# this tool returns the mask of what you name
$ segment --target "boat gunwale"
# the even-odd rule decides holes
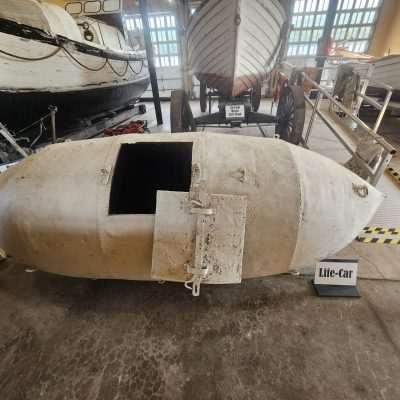
[[[120,54],[114,51],[92,46],[84,42],[79,42],[61,35],[52,35],[41,29],[27,25],[19,24],[14,21],[0,18],[0,33],[2,33],[39,42],[61,48],[64,46],[72,45],[77,52],[105,59],[120,61],[142,61],[146,60],[146,57],[137,52],[131,51],[125,51]]]

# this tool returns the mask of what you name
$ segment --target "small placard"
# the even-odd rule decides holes
[[[228,120],[244,120],[245,116],[245,108],[244,104],[229,104],[225,106],[226,118]]]
[[[317,265],[315,273],[314,282],[315,285],[324,285],[347,286],[356,286],[357,282],[358,260],[330,259],[321,260]]]

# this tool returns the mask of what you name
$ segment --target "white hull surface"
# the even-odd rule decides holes
[[[201,80],[207,82],[208,87],[219,89],[221,93],[228,97],[236,96],[248,89],[255,87],[264,79],[274,66],[278,57],[285,34],[287,17],[284,9],[278,0],[254,0],[250,1],[240,0],[207,0],[193,16],[188,27],[187,33],[189,60],[193,73]]]
[[[333,254],[349,244],[369,222],[383,199],[382,194],[345,168],[326,158],[280,140],[228,135],[183,133],[175,134],[131,135],[52,145],[0,174],[0,247],[17,262],[53,273],[78,277],[147,280],[190,281],[195,273],[187,268],[201,264],[204,283],[237,283],[243,278],[259,277],[288,272],[292,268],[313,264],[317,260]]]
[[[400,91],[400,55],[392,55],[367,63],[351,63],[357,73],[358,72],[364,79],[367,75],[371,64],[373,67],[371,79],[374,81],[369,85],[373,87],[375,86],[379,87],[379,83],[383,83],[392,87],[395,91]]]
[[[17,2],[5,0],[5,7],[0,9],[0,120],[13,130],[18,130],[47,114],[49,106],[58,107],[57,120],[59,125],[81,118],[123,106],[138,99],[148,87],[149,79],[143,52],[134,52],[127,45],[123,36],[117,29],[99,21],[84,17],[75,20],[63,9],[52,4],[40,3],[35,0],[21,0]]]
[[[0,91],[5,92],[47,91],[56,92],[74,91],[92,87],[105,87],[118,84],[123,84],[148,78],[148,70],[142,67],[143,61],[129,61],[131,68],[127,68],[127,61],[111,60],[102,68],[105,62],[104,58],[87,54],[71,49],[70,53],[81,63],[89,68],[87,69],[81,66],[64,51],[60,51],[55,55],[47,59],[33,62],[19,60],[0,53]],[[0,49],[15,54],[30,58],[44,57],[55,51],[55,47],[52,45],[22,38],[0,32]],[[100,71],[93,71],[89,69],[98,69]]]

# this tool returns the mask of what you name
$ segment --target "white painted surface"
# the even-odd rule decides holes
[[[52,35],[60,35],[76,41],[83,41],[83,39],[79,28],[73,18],[60,7],[53,4],[47,3],[42,3],[41,8],[49,24]]]
[[[196,273],[203,275],[203,283],[222,284],[240,283],[242,279],[242,265],[246,220],[247,196],[237,196],[213,194],[207,197],[209,202],[207,207],[213,214],[197,213],[193,212],[196,206],[190,201],[188,193],[158,191],[157,196],[157,210],[155,219],[153,252],[152,257],[152,279],[157,280],[176,281],[180,282],[190,280],[192,274]],[[196,209],[202,211],[201,207]]]
[[[1,0],[0,13],[0,18],[10,20],[19,24],[22,24],[44,30],[44,31],[49,32],[50,28],[48,21],[39,2],[35,0]]]
[[[66,51],[62,49],[55,55],[47,59],[39,61],[26,61],[2,54],[0,54],[0,90],[7,91],[30,91],[34,90],[59,91],[67,91],[127,84],[142,80],[148,77],[148,71],[141,61],[129,62],[132,69],[127,67],[127,61],[108,60],[113,68],[107,64],[104,58],[86,54],[76,51],[74,45],[68,45],[68,50],[82,65],[100,71],[92,71],[83,67],[69,56]],[[21,0],[31,5],[32,10],[36,10],[37,19],[44,17],[52,34],[63,36],[75,41],[79,41],[100,49],[111,50],[118,55],[136,54],[138,58],[143,58],[143,52],[131,52],[123,37],[117,29],[100,22],[84,17],[79,17],[79,22],[86,21],[95,35],[94,43],[85,41],[82,36],[83,31],[78,26],[76,21],[63,9],[55,5],[46,3],[40,4],[33,0]],[[12,54],[27,58],[40,58],[51,54],[58,48],[52,45],[7,34],[0,32],[0,49]],[[8,0],[8,11],[10,15],[17,15],[20,10],[17,2],[14,9]],[[18,20],[22,23],[25,19],[30,22],[22,13]],[[3,11],[0,15],[4,18],[8,15]]]
[[[380,204],[383,196],[369,185],[369,194],[365,199],[353,192],[353,184],[364,185],[364,181],[336,163],[314,153],[279,140],[207,133],[186,133],[171,135],[129,135],[53,145],[27,159],[0,175],[0,247],[15,257],[17,262],[32,265],[51,272],[75,276],[151,280],[154,215],[108,215],[112,175],[122,143],[150,142],[193,142],[193,163],[200,169],[205,192],[247,197],[247,214],[243,261],[243,278],[259,277],[287,272],[292,268],[315,264],[318,259],[324,258],[349,244],[368,222]],[[136,188],[140,196],[140,185]]]
[[[391,55],[369,63],[352,63],[356,71],[360,73],[362,77],[366,76],[370,63],[374,66],[372,77],[373,80],[380,83],[384,83],[392,87],[397,90],[400,90],[400,55]],[[372,82],[370,86],[375,86]]]
[[[235,79],[240,78],[251,88],[256,81],[255,76],[266,75],[274,65],[280,48],[281,30],[286,20],[286,16],[283,7],[275,0],[256,0],[252,1],[234,0],[210,0],[198,13],[193,16],[188,28],[188,37],[189,59],[193,74],[214,74],[222,77]]]
[[[58,54],[46,60],[33,62],[20,60],[0,54],[0,90],[16,91],[27,90],[38,90],[63,91],[85,89],[94,85],[103,87],[111,85],[128,83],[148,77],[147,69],[143,68],[141,74],[135,75],[129,68],[125,77],[120,77],[114,73],[108,64],[100,71],[94,72],[81,67],[62,50]],[[0,33],[0,48],[11,53],[26,57],[41,57],[52,53],[56,48],[51,45],[24,39],[11,35]],[[99,68],[104,64],[105,60],[99,57],[84,54],[71,49],[70,52],[83,64],[92,68]],[[116,71],[123,73],[126,67],[126,61],[110,61]],[[135,71],[139,71],[141,67],[141,61],[129,62]]]

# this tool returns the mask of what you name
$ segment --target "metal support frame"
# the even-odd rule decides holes
[[[187,28],[191,15],[191,6],[189,0],[178,0],[176,3],[176,11],[178,26],[178,32],[180,39],[178,42],[178,46],[180,51],[181,57],[181,64],[180,68],[182,76],[182,87],[189,96],[191,98],[193,94],[193,77],[188,61],[188,51],[186,37],[185,32]]]
[[[201,127],[224,128],[229,127],[234,128],[241,127],[242,123],[249,127],[257,127],[265,138],[267,136],[265,132],[262,128],[264,126],[271,126],[278,124],[278,119],[276,116],[252,111],[251,103],[252,95],[250,91],[243,93],[240,97],[231,99],[226,99],[216,90],[210,89],[207,94],[208,104],[208,114],[194,118],[195,125]],[[226,119],[225,107],[229,104],[242,104],[245,108],[245,118],[242,120],[230,120]],[[212,113],[212,99],[219,99],[218,112]]]
[[[322,93],[323,92],[319,91],[317,97],[315,101],[315,106],[313,107],[312,116],[311,114],[309,125],[308,124],[306,135],[304,139],[304,143],[307,144],[311,133],[312,129],[318,110],[320,102],[322,98]],[[310,100],[306,97],[305,96],[306,101],[312,104]]]
[[[229,127],[234,128],[241,127],[242,124],[246,124],[246,126],[251,127],[256,127],[259,129],[263,136],[267,136],[261,127],[266,126],[276,125],[278,122],[278,118],[273,115],[265,114],[251,111],[250,104],[245,104],[245,118],[242,120],[226,120],[225,107],[226,103],[221,103],[219,106],[219,111],[214,113],[203,115],[194,119],[196,126],[203,127],[224,128]]]
[[[367,78],[362,80],[362,85],[361,90],[357,93],[358,97],[358,99],[356,107],[356,114],[358,114],[362,105],[363,101],[367,101],[370,99],[366,94],[369,84],[370,81],[372,77],[373,72],[375,68],[373,64],[369,64],[367,73],[366,77]],[[371,105],[375,107],[375,105],[370,103]]]
[[[17,152],[25,158],[29,156],[28,155],[24,149],[20,146],[18,144],[14,138],[4,125],[0,122],[0,134]]]
[[[163,119],[160,98],[157,77],[153,54],[153,47],[151,39],[149,23],[147,8],[147,0],[139,0],[140,12],[142,16],[143,28],[146,50],[148,62],[148,66],[150,77],[151,83],[157,123],[159,125],[163,125]]]
[[[329,129],[331,130],[345,148],[357,161],[359,165],[369,178],[372,185],[376,185],[390,162],[392,157],[396,154],[396,149],[392,146],[381,136],[377,132],[380,126],[392,95],[393,89],[387,85],[381,84],[381,86],[388,90],[386,98],[382,106],[364,94],[367,88],[358,94],[363,98],[368,98],[371,105],[379,105],[380,112],[376,122],[373,128],[371,128],[349,110],[341,103],[331,96],[329,92],[308,76],[305,72],[301,72],[302,77],[310,83],[315,91],[318,93],[315,102],[305,96],[306,101],[312,108],[312,112],[305,136],[302,142],[305,147],[308,147],[308,143],[316,116],[318,115]],[[371,168],[356,152],[353,148],[337,130],[337,129],[324,114],[320,111],[320,103],[323,98],[329,99],[330,107],[335,106],[348,117],[377,143],[382,147],[383,151],[379,162],[375,168]]]
[[[58,110],[56,106],[51,106],[49,107],[51,123],[52,138],[52,142],[53,144],[57,142],[56,122],[56,114]]]
[[[376,134],[378,130],[379,129],[382,122],[385,114],[389,105],[391,98],[393,94],[393,90],[391,87],[387,92],[384,102],[380,109],[380,112],[377,119],[373,129],[373,130]]]

